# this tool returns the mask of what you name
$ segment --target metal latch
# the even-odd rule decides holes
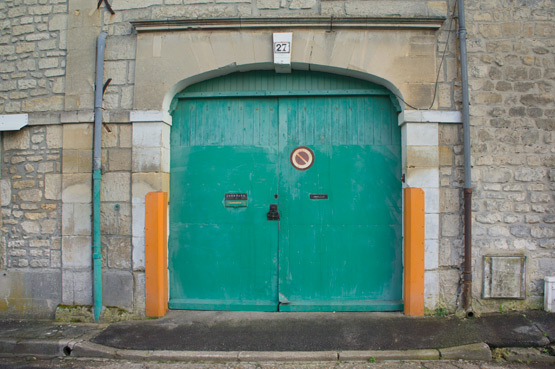
[[[277,221],[280,220],[280,215],[278,211],[277,212],[278,206],[277,204],[270,204],[270,209],[268,213],[267,214],[267,220],[273,221]]]

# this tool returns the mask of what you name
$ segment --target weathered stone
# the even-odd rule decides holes
[[[67,16],[64,14],[58,14],[51,17],[48,24],[50,32],[51,31],[56,31],[65,30],[67,26]]]
[[[503,359],[509,362],[527,363],[531,362],[538,363],[548,363],[555,364],[555,358],[546,353],[542,353],[539,348],[512,347],[507,349],[503,350]]]
[[[105,59],[108,60],[117,60],[134,59],[136,51],[135,43],[135,39],[125,36],[113,36],[107,39]]]
[[[314,0],[292,0],[289,6],[290,9],[310,9],[315,7],[318,1]]]
[[[62,264],[64,268],[90,268],[92,255],[91,254],[92,246],[91,248],[92,242],[90,237],[76,236],[71,237],[67,236],[62,239]]]
[[[104,72],[106,78],[112,78],[111,85],[123,85],[127,83],[127,61],[105,61]]]
[[[103,274],[103,293],[103,303],[108,306],[115,306],[123,308],[131,309],[133,302],[133,277],[131,272],[113,271],[105,271]]]
[[[531,232],[532,237],[537,238],[551,238],[555,237],[555,227],[547,225],[540,225],[532,227]]]
[[[63,124],[63,146],[64,150],[70,149],[79,150],[91,150],[93,142],[93,128],[92,124]]]
[[[34,180],[22,180],[18,181],[14,181],[12,185],[14,189],[19,189],[30,188],[35,187],[36,183],[36,181]]]
[[[40,227],[38,222],[34,221],[25,221],[21,223],[21,226],[24,232],[28,234],[36,234],[40,233]]]
[[[35,220],[42,219],[46,217],[46,214],[44,213],[33,213],[29,212],[25,214],[25,218],[31,220]]]
[[[518,168],[515,172],[515,180],[523,182],[538,181],[542,181],[545,176],[545,170],[540,168],[541,169],[522,168]]]
[[[61,110],[63,107],[63,98],[60,96],[53,96],[51,97],[44,97],[32,99],[25,100],[22,107],[26,111],[32,112],[36,112],[56,110]]]
[[[441,215],[441,232],[442,236],[450,237],[454,237],[459,236],[460,230],[460,215]]]
[[[120,172],[115,173],[105,173],[103,176],[103,185],[101,188],[101,201],[115,201],[113,202],[122,201],[129,201],[131,193],[131,178],[130,173]]]
[[[3,135],[3,146],[4,150],[24,150],[29,149],[30,145],[30,138],[29,129],[24,128],[19,131],[13,131],[3,132],[2,137]]]
[[[122,148],[131,148],[132,146],[132,125],[130,124],[120,124],[118,128],[119,128],[119,147]]]
[[[66,305],[92,305],[92,273],[90,270],[82,271],[77,271],[64,269],[62,273],[62,303]]]
[[[54,149],[61,148],[62,146],[62,126],[60,125],[51,125],[46,127],[46,143],[48,148],[50,149]]]
[[[440,348],[440,358],[446,360],[475,360],[484,361],[491,360],[492,356],[491,351],[488,345],[484,343],[478,343],[469,345],[447,348]]]
[[[109,149],[108,169],[111,171],[131,171],[131,149]]]
[[[44,195],[45,199],[50,200],[61,200],[61,192],[62,176],[59,174],[46,174],[44,178],[45,184],[45,188]]]
[[[430,6],[426,3],[422,2],[404,1],[397,1],[393,2],[387,1],[374,1],[370,2],[364,1],[348,1],[345,5],[347,15],[368,16],[380,17],[383,16],[408,16],[443,15],[446,13],[445,4],[441,4],[441,6]],[[439,2],[433,5],[440,5]]]
[[[62,201],[65,203],[91,203],[92,194],[92,185],[91,174],[62,174]]]
[[[0,179],[0,205],[3,206],[8,206],[11,202],[11,182],[7,179]]]
[[[9,270],[3,271],[3,279],[2,298],[4,302],[5,312],[13,314],[21,314],[22,309],[35,318],[50,319],[53,312],[54,307],[61,303],[60,272],[52,270],[36,270],[31,273],[25,271]]]
[[[555,101],[555,95],[545,94],[526,94],[528,95],[523,95],[520,99],[521,103],[527,106],[540,106],[549,104]]]
[[[107,255],[108,263],[108,267],[114,269],[127,269],[131,268],[131,237],[109,237],[107,247],[108,248]]]
[[[42,234],[48,235],[52,234],[56,232],[58,227],[58,224],[57,220],[45,219],[47,220],[44,220],[40,221],[41,231]]]
[[[62,167],[63,173],[91,173],[92,169],[92,159],[93,155],[92,150],[63,150]]]
[[[482,169],[482,173],[481,177],[484,182],[493,183],[503,183],[508,182],[511,178],[511,171],[503,168],[493,169],[488,168],[486,169]]]
[[[22,201],[34,202],[38,202],[42,200],[42,191],[38,189],[31,189],[27,190],[20,190],[17,194],[18,198]]]

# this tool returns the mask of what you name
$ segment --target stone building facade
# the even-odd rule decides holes
[[[2,132],[1,162],[0,311],[9,316],[51,316],[58,305],[92,305],[91,245],[92,163],[96,40],[101,30],[108,33],[103,80],[113,79],[105,91],[103,107],[101,216],[104,305],[118,307],[140,316],[145,311],[144,210],[145,195],[152,191],[169,191],[171,116],[169,112],[173,96],[191,84],[237,71],[273,69],[271,38],[273,32],[293,32],[292,68],[341,74],[382,84],[398,95],[403,111],[399,117],[403,138],[403,170],[406,186],[423,188],[426,194],[425,295],[428,311],[443,308],[453,312],[461,307],[462,265],[464,259],[462,205],[463,169],[462,126],[460,122],[461,87],[455,0],[109,0],[113,13],[95,0],[3,0],[0,5],[0,121],[25,120],[29,123],[19,130]],[[473,188],[473,308],[481,312],[509,308],[539,308],[543,302],[543,277],[555,274],[555,96],[553,91],[555,80],[555,6],[551,0],[466,0],[468,40]],[[524,296],[499,299],[484,293],[493,277],[488,265],[490,257],[525,257],[523,270],[507,269],[506,273],[524,274]]]

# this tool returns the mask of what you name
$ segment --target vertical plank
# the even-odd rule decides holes
[[[405,201],[404,226],[405,248],[404,252],[405,258],[404,289],[404,314],[412,316],[424,316],[424,259],[425,255],[424,242],[424,220],[425,215],[424,208],[424,191],[419,188],[404,188]]]
[[[146,299],[146,317],[161,317],[168,311],[168,286],[167,263],[167,216],[168,192],[151,192],[146,195],[145,202],[145,277]]]

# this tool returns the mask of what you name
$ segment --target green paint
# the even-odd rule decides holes
[[[266,213],[277,189],[277,115],[275,99],[264,99],[256,100],[235,98],[214,100],[184,100],[177,108],[172,129],[170,230],[169,247],[170,291],[170,308],[245,310],[277,310],[277,235],[278,223],[266,221]],[[224,206],[225,193],[246,193],[248,197],[248,207],[234,208]]]
[[[257,91],[232,91],[210,92],[184,92],[176,95],[177,98],[208,98],[231,97],[260,97],[283,96],[310,96],[343,95],[341,96],[350,95],[364,95],[368,96],[373,95],[387,95],[387,91],[383,89],[374,88],[376,89],[341,90],[277,90],[273,91],[269,90]]]
[[[94,234],[93,265],[93,278],[94,294],[93,292],[94,300],[94,317],[97,322],[99,319],[102,308],[102,269],[101,261],[102,257],[101,252],[100,214],[100,195],[101,173],[99,169],[93,170],[93,230]]]
[[[284,139],[280,141],[280,197],[279,207],[283,215],[279,234],[280,260],[279,290],[290,302],[280,310],[395,310],[402,306],[401,232],[400,131],[393,123],[395,115],[388,98],[384,97],[344,97],[292,98],[280,100],[279,117]],[[306,145],[314,151],[314,164],[309,170],[299,171],[289,164],[289,154],[299,145]],[[310,194],[328,194],[328,200],[310,200]]]
[[[319,73],[294,73],[290,75],[277,75],[267,71],[232,75],[191,86],[185,93],[212,93],[212,98],[180,99],[176,105],[171,136],[171,192],[169,254],[171,308],[202,309],[293,311],[402,310],[402,275],[400,131],[396,123],[396,111],[386,90],[365,81]],[[296,146],[308,146],[315,154],[314,166],[305,171],[296,170],[290,163],[290,154]],[[248,207],[233,208],[225,206],[224,193],[248,193]],[[273,97],[241,96],[240,91],[290,91]],[[278,204],[281,221],[270,221],[265,218],[271,204]],[[297,97],[287,97],[303,91],[313,91],[334,90],[334,96],[315,93]],[[383,91],[382,95],[342,94],[353,90]],[[310,194],[327,194],[328,199],[311,199]]]

